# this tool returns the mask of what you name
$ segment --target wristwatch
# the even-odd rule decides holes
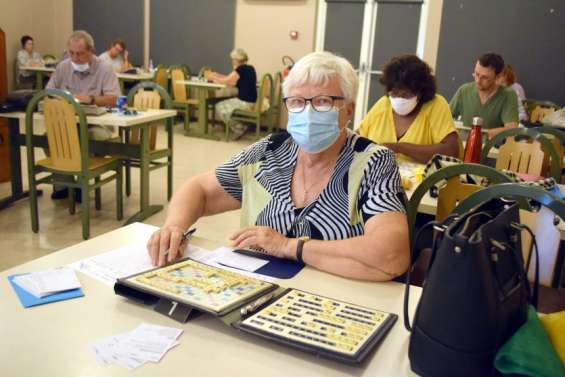
[[[304,244],[310,240],[310,237],[306,236],[301,236],[303,237],[298,237],[297,247],[296,252],[296,260],[299,262],[304,264],[304,262],[302,256],[303,252],[303,248]]]

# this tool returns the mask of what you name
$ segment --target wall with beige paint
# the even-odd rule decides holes
[[[235,37],[235,46],[245,49],[250,57],[250,63],[254,65],[259,75],[266,73],[273,73],[282,69],[281,59],[283,55],[288,55],[294,58],[295,60],[314,50],[316,12],[318,0],[237,0],[236,10]],[[298,40],[292,40],[289,35],[290,30],[295,30],[299,32]]]
[[[20,48],[20,37],[28,33],[34,38],[36,50],[42,54],[48,53],[60,56],[64,48],[66,37],[70,33],[72,26],[72,0],[20,0],[16,1],[6,0],[0,0],[0,27],[5,31],[7,39],[6,43],[8,64],[9,90],[13,90],[14,70],[14,63],[17,52]]]

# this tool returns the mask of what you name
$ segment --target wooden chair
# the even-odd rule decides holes
[[[281,109],[283,108],[282,101],[282,72],[277,72],[274,77],[273,90],[273,94],[271,98],[270,109],[272,119],[271,121],[273,130],[280,127],[281,115]]]
[[[545,136],[549,135],[553,138],[549,141],[551,141],[554,147],[557,152],[561,166],[561,178],[563,177],[564,169],[564,165],[563,161],[565,156],[565,132],[555,128],[551,127],[543,126],[545,127],[536,127],[535,131]],[[546,156],[547,160],[547,166],[551,166],[550,156]],[[547,170],[543,175],[548,175],[551,173]],[[558,183],[563,181],[562,178]]]
[[[182,80],[187,80],[190,78],[190,74],[185,67],[179,66],[173,66],[170,68],[171,84],[173,96],[173,108],[181,111],[184,117],[184,128],[186,132],[189,128],[190,124],[190,118],[191,110],[197,107],[199,103],[197,99],[191,98],[189,96],[189,92],[186,85],[178,83],[176,82]]]
[[[121,220],[123,216],[122,183],[122,161],[116,157],[92,157],[89,153],[89,142],[86,116],[78,103],[69,92],[56,89],[47,89],[36,94],[27,106],[26,115],[26,140],[32,229],[36,234],[39,230],[37,195],[37,185],[44,183],[55,184],[68,187],[72,191],[70,213],[74,213],[74,188],[80,188],[82,192],[82,231],[84,239],[88,239],[90,234],[89,224],[90,216],[90,191],[97,190],[96,200],[96,208],[100,209],[100,186],[115,180],[116,184],[116,201],[117,219]],[[33,123],[33,115],[39,100],[43,100],[43,107],[50,157],[35,162],[34,150]],[[114,174],[105,177],[101,175],[114,171]],[[48,173],[48,175],[38,178],[39,173]],[[79,125],[77,130],[77,115]]]
[[[537,123],[542,119],[538,119],[539,114],[534,114],[534,110],[538,109],[546,109],[559,110],[560,106],[550,101],[539,100],[533,99],[527,99],[524,103],[524,107],[529,119],[529,123]],[[534,119],[531,118],[534,117]]]
[[[128,105],[132,106],[141,111],[149,109],[156,109],[163,108],[168,109],[172,108],[172,100],[164,88],[152,82],[141,82],[131,89],[128,95]],[[156,149],[157,134],[157,130],[160,125],[150,126],[149,141],[150,156],[149,169],[150,171],[164,167],[167,167],[167,199],[171,200],[173,184],[172,179],[173,175],[172,166],[172,149]],[[133,159],[129,158],[124,160],[124,164],[126,168],[126,194],[128,197],[131,193],[131,167],[140,167],[140,163],[138,159]],[[130,135],[126,134],[126,142],[134,144],[140,144],[140,134],[139,129],[133,129]],[[169,138],[168,145],[172,147],[172,132],[167,132]],[[172,127],[172,120],[168,119],[165,127]],[[161,160],[166,158],[166,161]]]
[[[437,203],[436,220],[441,221],[451,213],[458,203],[473,193],[481,189],[482,187],[476,184],[462,183],[459,176],[455,176],[448,179],[447,180],[446,184],[439,188],[438,192]]]
[[[167,66],[160,64],[156,67],[156,68],[154,77],[153,82],[165,89],[169,94],[170,92],[169,81],[169,72]]]
[[[530,119],[531,124],[532,123],[541,123],[541,122],[547,115],[551,114],[556,111],[554,108],[550,108],[546,107],[536,106],[532,111]]]
[[[270,104],[270,100],[273,96],[273,80],[271,74],[266,74],[262,77],[256,101],[251,110],[244,110],[238,109],[233,112],[231,116],[231,119],[238,122],[254,124],[256,128],[256,138],[259,139],[261,131],[261,124],[267,124],[268,132],[271,133],[273,128],[271,116],[271,110],[266,108],[265,104],[268,103]],[[229,140],[230,127],[226,126],[226,140]]]
[[[505,142],[499,149],[499,153],[496,162],[496,169],[504,169],[519,173],[523,173],[536,176],[543,176],[546,171],[549,162],[549,174],[559,182],[561,175],[561,162],[557,151],[552,143],[545,137],[534,129],[514,128],[502,132],[486,142],[483,148],[481,158],[481,163],[485,163],[491,148]],[[516,141],[516,137],[528,138],[533,142],[522,142]]]

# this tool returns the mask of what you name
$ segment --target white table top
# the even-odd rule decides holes
[[[148,72],[144,72],[144,73],[131,74],[127,73],[116,73],[116,76],[121,79],[134,80],[149,80],[153,79],[153,73]]]
[[[358,304],[396,313],[399,318],[381,345],[363,366],[355,367],[344,365],[248,335],[237,332],[210,315],[202,315],[182,325],[148,308],[115,295],[111,288],[82,274],[78,274],[86,297],[25,309],[24,310],[5,277],[12,274],[39,270],[63,265],[131,243],[142,234],[149,234],[154,228],[138,222],[0,273],[0,296],[2,300],[0,307],[0,374],[4,376],[125,376],[187,375],[198,376],[285,376],[414,376],[409,367],[407,352],[409,333],[404,329],[402,315],[404,285],[395,282],[381,283],[362,282],[326,274],[307,267],[292,279],[278,282],[285,287],[293,287]],[[135,328],[141,322],[184,328],[184,333],[179,339],[180,345],[168,352],[159,364],[150,363],[133,372],[114,365],[100,366],[87,346],[90,342]],[[414,286],[411,290],[412,313],[422,290]],[[211,249],[220,245],[195,237],[193,243]]]
[[[128,127],[160,120],[176,116],[176,111],[168,109],[161,109],[157,110],[149,110],[138,112],[138,115],[124,115],[116,113],[108,113],[98,116],[87,116],[87,123],[93,125],[113,126],[122,127]],[[14,112],[10,113],[0,113],[0,117],[15,119],[19,119],[21,121],[25,121],[25,112]],[[34,120],[43,120],[44,118],[43,114],[39,113],[34,113]]]
[[[28,71],[33,72],[31,71],[48,72],[55,72],[55,68],[53,67],[48,67],[42,66],[44,67],[36,66],[38,67],[30,66],[24,66],[19,68],[22,71]]]
[[[201,87],[213,89],[222,89],[227,88],[227,85],[217,83],[209,82],[198,81],[186,80],[177,80],[176,83],[186,85],[188,86]]]

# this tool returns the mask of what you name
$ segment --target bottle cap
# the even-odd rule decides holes
[[[483,124],[483,119],[480,117],[473,117],[472,122],[473,126],[482,126]]]

